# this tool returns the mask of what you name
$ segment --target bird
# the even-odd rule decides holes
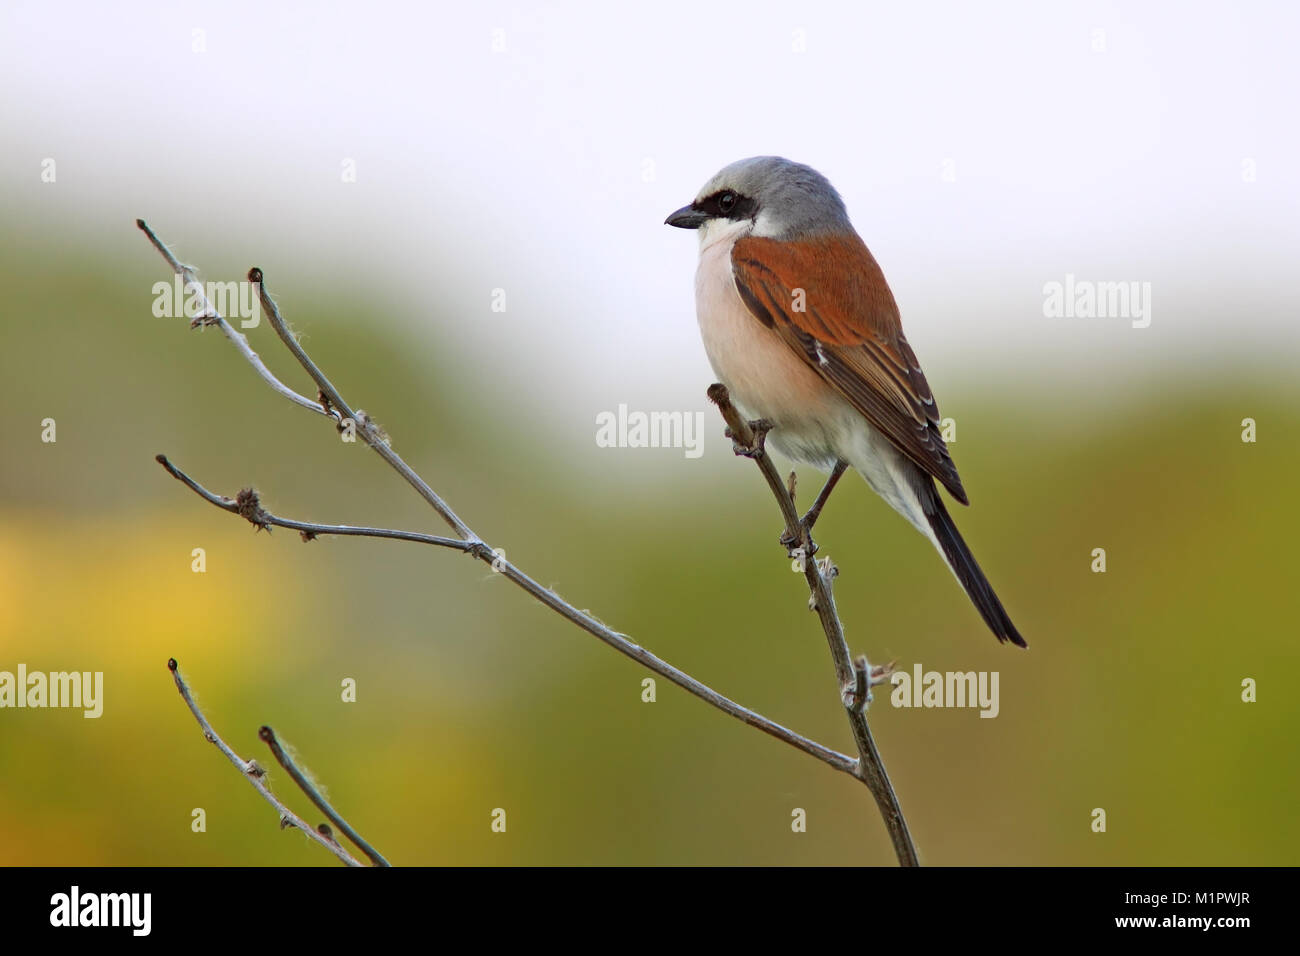
[[[758,156],[730,163],[709,180],[691,203],[669,214],[664,224],[699,232],[699,257],[695,280],[696,314],[710,365],[740,412],[761,423],[774,447],[792,459],[830,473],[825,486],[801,522],[810,530],[840,477],[852,466],[873,490],[934,545],[997,640],[1027,646],[954,523],[937,486],[965,506],[970,502],[942,434],[937,402],[902,329],[898,306],[878,263],[850,221],[844,201],[826,177],[810,167],[778,156]]]

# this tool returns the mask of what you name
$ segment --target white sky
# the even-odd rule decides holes
[[[1029,377],[1099,389],[1137,380],[1169,360],[1234,358],[1294,370],[1300,347],[1295,265],[1300,229],[1297,8],[1286,4],[1108,3],[918,4],[503,4],[52,3],[7,1],[0,14],[0,209],[52,237],[75,232],[124,256],[152,257],[130,223],[142,215],[211,279],[235,278],[256,262],[299,328],[312,320],[293,311],[294,294],[372,272],[401,308],[358,317],[360,322],[437,324],[417,347],[454,348],[514,401],[539,399],[553,415],[585,417],[621,403],[653,409],[701,409],[710,374],[695,326],[692,294],[695,236],[660,224],[727,161],[772,152],[814,165],[832,179],[895,290],[909,335],[942,402],[946,383]],[[1152,282],[1152,327],[1137,331],[1124,320],[1045,319],[1042,285],[1070,272],[1084,279]],[[40,183],[40,162],[57,160],[57,184]],[[489,311],[492,288],[507,290],[507,313]],[[357,183],[340,182],[343,159],[356,160]],[[492,52],[493,30],[504,30],[505,52]]]

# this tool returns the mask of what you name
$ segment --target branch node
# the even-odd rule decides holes
[[[467,541],[465,550],[467,554],[476,559],[481,560],[495,560],[496,556],[495,552],[482,540],[475,537]]]
[[[839,567],[834,564],[829,555],[817,561],[817,568],[822,577],[825,582],[828,594],[832,592],[834,580],[839,576]]]
[[[258,494],[251,486],[241,490],[236,497],[235,502],[238,514],[254,525],[257,530],[264,530],[271,531],[270,516],[261,508]]]
[[[843,700],[845,708],[853,712],[864,713],[873,698],[870,689],[873,683],[872,678],[872,670],[865,655],[859,655],[854,662],[854,683],[847,685],[843,690]]]

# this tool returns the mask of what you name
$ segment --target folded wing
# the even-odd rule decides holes
[[[755,319],[773,330],[902,453],[947,488],[956,500],[967,505],[968,499],[940,432],[937,405],[913,352],[902,333],[897,306],[881,270],[860,237],[853,235],[807,239],[795,244],[757,237],[742,238],[733,246],[732,263],[737,289]]]

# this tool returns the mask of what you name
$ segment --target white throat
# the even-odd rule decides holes
[[[746,219],[738,221],[723,219],[712,219],[699,228],[700,255],[710,248],[719,243],[724,243],[728,247],[741,238],[749,234],[753,229],[753,220]]]

